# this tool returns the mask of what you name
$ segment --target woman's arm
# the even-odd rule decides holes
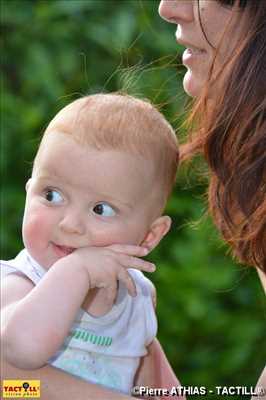
[[[153,388],[159,388],[171,390],[172,388],[180,385],[180,384],[173,371],[161,346],[156,337],[152,342],[147,348],[148,354],[144,357],[142,357],[141,362],[134,381],[136,386],[145,386]],[[151,291],[151,295],[154,309],[156,309],[157,298],[156,289],[152,283]],[[185,400],[185,397],[180,396],[175,398],[179,400]],[[161,400],[165,400],[169,396],[163,397],[165,396],[157,397],[161,399]]]
[[[135,398],[108,390],[100,386],[89,383],[48,365],[36,370],[22,370],[12,366],[2,359],[1,363],[2,379],[23,379],[28,380],[33,379],[40,380],[41,390],[41,399],[44,400],[105,400],[132,400]],[[164,353],[157,339],[155,339],[150,347],[149,358],[144,361],[142,368],[142,374],[145,374],[146,367],[155,366],[155,387],[162,388],[169,388],[180,385],[180,384],[172,370]],[[177,399],[185,400],[185,397],[177,397]],[[135,384],[141,384],[140,380]],[[146,383],[147,382],[142,382],[142,385]],[[141,373],[139,378],[141,379]]]
[[[170,390],[174,387],[181,386],[171,367],[168,361],[158,340],[154,339],[148,349],[148,353],[147,356],[143,357],[136,377],[135,384],[137,386],[145,386],[157,388],[164,388]],[[181,400],[185,400],[185,397],[179,396],[175,396],[176,399]],[[160,399],[163,400],[170,397],[161,396]]]
[[[259,379],[256,386],[256,390],[258,394],[258,396],[253,396],[251,400],[265,400],[266,396],[266,365],[264,369],[265,370],[263,370]]]
[[[152,354],[153,362],[156,367],[155,366],[156,374],[156,384],[158,384],[160,388],[161,387],[172,388],[172,386],[179,386],[180,384],[170,365],[162,348],[158,340],[156,338],[153,343]],[[180,397],[180,399],[184,399],[184,397]]]
[[[40,380],[41,399],[44,400],[91,400],[133,400],[134,398],[109,390],[101,386],[91,384],[83,380],[77,378],[60,370],[47,365],[37,370],[21,370],[14,367],[2,360],[1,367],[1,371],[2,379],[14,379],[18,380],[22,379],[28,380],[33,379]]]

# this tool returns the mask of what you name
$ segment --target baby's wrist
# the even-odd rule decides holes
[[[75,281],[77,281],[78,276],[80,276],[80,281],[88,283],[87,284],[89,290],[91,286],[91,280],[90,275],[88,269],[86,265],[80,256],[74,252],[69,255],[59,260],[60,263],[62,263],[62,267],[64,271],[69,271],[71,275],[71,278]]]

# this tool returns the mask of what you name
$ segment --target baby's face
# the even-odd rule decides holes
[[[47,269],[58,260],[80,247],[95,246],[106,246],[117,243],[124,244],[140,244],[144,238],[147,231],[154,217],[155,210],[158,205],[152,196],[156,186],[153,168],[150,162],[140,157],[120,151],[110,150],[100,151],[91,147],[78,145],[69,135],[57,132],[51,132],[46,137],[34,168],[33,175],[27,186],[27,195],[23,226],[23,238],[25,246],[36,261]]]

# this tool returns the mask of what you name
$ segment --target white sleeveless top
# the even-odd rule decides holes
[[[137,297],[131,297],[123,284],[119,285],[117,299],[112,309],[102,317],[93,317],[81,308],[78,312],[75,321],[63,345],[49,361],[51,365],[88,381],[94,383],[129,394],[134,382],[134,378],[141,357],[147,354],[146,348],[156,336],[157,330],[157,322],[152,302],[151,283],[140,271],[131,268],[129,271],[135,282],[137,290]],[[1,277],[11,273],[21,273],[26,275],[36,286],[46,272],[29,254],[25,248],[19,253],[15,259],[7,261],[1,261]]]

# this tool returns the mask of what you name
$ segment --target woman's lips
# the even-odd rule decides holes
[[[193,48],[187,48],[184,52],[182,56],[182,61],[184,65],[186,65],[191,61],[205,54],[206,54],[206,52],[200,49]]]
[[[68,255],[72,253],[75,249],[76,248],[60,245],[58,245],[54,243],[52,243],[53,247],[55,251],[58,256],[63,257]]]
[[[204,50],[196,46],[195,46],[191,43],[185,41],[178,35],[178,31],[176,34],[176,39],[177,43],[186,48],[182,56],[182,61],[184,65],[191,60],[196,59],[196,58],[205,54],[206,54],[206,50]]]

